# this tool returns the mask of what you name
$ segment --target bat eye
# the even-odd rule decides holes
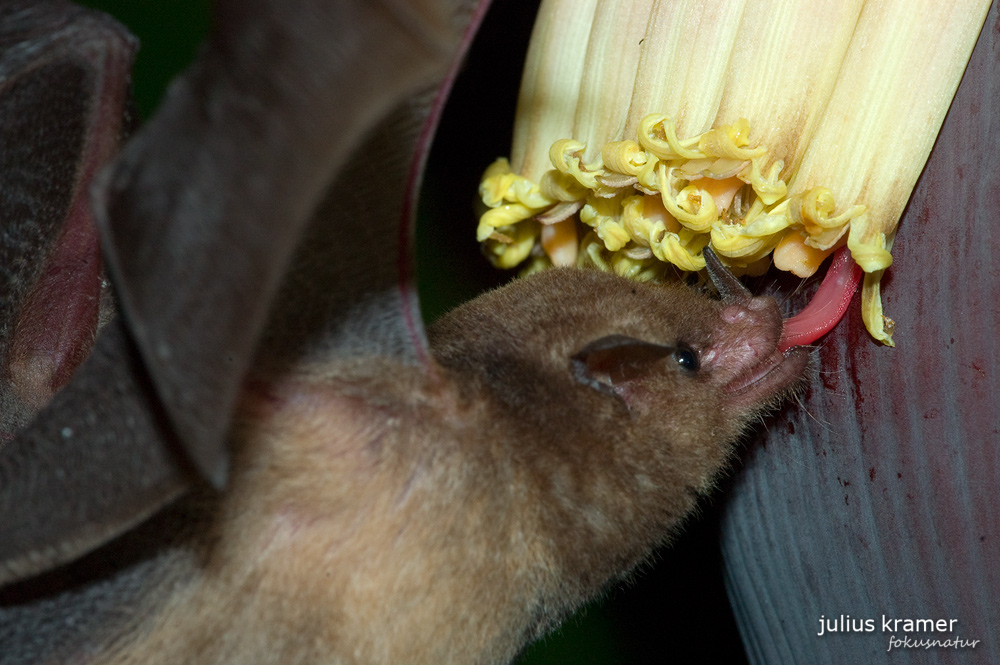
[[[677,363],[685,370],[689,372],[694,372],[698,370],[700,365],[697,352],[689,346],[683,343],[679,343],[676,347],[673,356]]]

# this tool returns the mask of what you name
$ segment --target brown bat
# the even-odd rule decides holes
[[[773,298],[754,298],[706,251],[721,302],[686,286],[643,285],[595,271],[554,270],[516,281],[460,307],[423,333],[409,279],[409,228],[417,169],[400,158],[400,143],[420,153],[441,104],[431,94],[481,11],[460,3],[233,2],[218,3],[216,32],[196,66],[173,87],[163,108],[96,180],[96,216],[121,315],[113,317],[95,249],[97,235],[79,198],[118,138],[130,39],[115,24],[61,2],[11,2],[0,8],[3,118],[41,118],[61,128],[62,143],[47,154],[33,144],[44,132],[9,132],[25,159],[3,161],[4,233],[28,239],[4,246],[4,379],[4,438],[0,455],[0,663],[501,663],[643,560],[672,534],[732,457],[732,443],[756,417],[799,383],[809,358],[805,349],[776,350],[783,322]],[[45,113],[54,99],[76,99],[70,113]],[[64,307],[82,313],[49,334]]]

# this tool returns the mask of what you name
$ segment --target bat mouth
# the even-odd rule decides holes
[[[726,394],[740,403],[752,403],[766,399],[773,395],[782,394],[798,385],[802,380],[809,361],[809,350],[803,347],[794,347],[783,352],[776,347],[772,353],[733,378],[723,389]]]

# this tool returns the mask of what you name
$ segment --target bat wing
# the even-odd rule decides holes
[[[996,268],[1000,242],[995,229],[1000,200],[1000,177],[995,156],[1000,148],[1000,13],[994,4],[928,163],[901,222],[883,292],[886,313],[896,313],[896,349],[881,347],[866,337],[856,302],[849,317],[824,341],[819,353],[821,364],[806,393],[803,408],[791,407],[768,429],[766,447],[752,446],[746,467],[738,476],[723,519],[723,548],[728,586],[751,663],[994,662],[1000,660],[1000,642],[996,640],[997,592],[1000,587],[1000,525],[995,498],[1000,495],[1000,429],[998,423],[1000,349],[995,334],[1000,325],[1000,274]],[[975,648],[889,649],[891,638],[981,640]],[[882,625],[883,615],[889,619],[955,619],[948,631],[905,634],[905,624]],[[870,632],[820,632],[820,617],[839,622],[841,615],[873,620]]]
[[[185,491],[191,481],[188,464],[218,487],[224,483],[227,458],[224,442],[235,399],[260,345],[275,363],[316,355],[389,354],[412,364],[426,359],[423,332],[410,279],[412,206],[422,161],[443,95],[439,82],[453,70],[464,30],[482,14],[481,2],[256,2],[250,12],[242,2],[223,0],[216,6],[216,30],[194,67],[172,86],[164,106],[96,180],[96,216],[123,317],[106,325],[88,359],[40,413],[21,407],[20,422],[7,433],[0,460],[0,583],[30,575],[76,557],[134,525]],[[4,4],[5,42],[28,44],[5,50],[4,64],[26,81],[29,71],[8,58],[11,50],[35,49],[57,60],[44,35],[59,31],[88,36],[65,57],[83,66],[92,79],[90,111],[78,132],[83,138],[106,134],[109,80],[124,84],[127,61],[87,60],[93,53],[131,52],[132,43],[119,28],[83,29],[79,21],[100,21],[67,3],[53,2]],[[85,141],[59,163],[75,164],[105,154]],[[46,97],[23,97],[29,108],[9,106],[5,119],[44,108]],[[46,177],[74,183],[76,195],[87,186],[76,170]],[[5,344],[24,315],[5,311]],[[72,216],[64,209],[45,233],[56,237]],[[45,261],[15,248],[10,251],[29,268]]]
[[[89,212],[87,189],[96,171],[114,155],[121,137],[127,82],[134,42],[116,23],[62,2],[12,2],[0,7],[0,135],[4,151],[0,155],[0,219],[3,225],[0,247],[1,337],[0,436],[9,439],[68,380],[77,364],[87,355],[100,322],[107,319],[111,301],[102,279],[99,239]]]
[[[123,309],[157,393],[190,458],[205,477],[220,487],[226,475],[225,437],[235,399],[275,308],[276,323],[267,330],[269,341],[287,337],[297,349],[325,345],[327,350],[386,352],[418,363],[425,345],[409,276],[413,163],[410,154],[421,138],[429,100],[414,94],[437,85],[453,61],[469,14],[462,2],[255,2],[250,13],[241,0],[223,0],[216,5],[217,29],[194,68],[173,85],[161,110],[127,147],[101,186],[98,208],[108,259]],[[328,292],[308,315],[295,313],[320,288]],[[294,272],[284,279],[297,247],[300,251]]]
[[[143,518],[177,495],[185,487],[160,411],[150,393],[126,331],[112,317],[109,297],[102,274],[98,233],[89,212],[88,186],[94,174],[117,150],[127,92],[127,75],[135,42],[120,26],[100,15],[58,1],[37,3],[11,2],[0,7],[0,216],[2,227],[0,287],[0,359],[0,570],[0,582],[31,574],[72,557]],[[74,369],[89,352],[90,357],[74,376]],[[92,352],[99,326],[105,330]]]

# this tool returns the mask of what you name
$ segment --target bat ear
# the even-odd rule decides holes
[[[609,335],[592,341],[571,357],[572,372],[577,381],[604,394],[624,399],[621,392],[626,385],[649,375],[663,358],[680,353],[678,362],[683,367],[687,364],[696,367],[697,357],[688,348],[654,344],[623,335]]]

